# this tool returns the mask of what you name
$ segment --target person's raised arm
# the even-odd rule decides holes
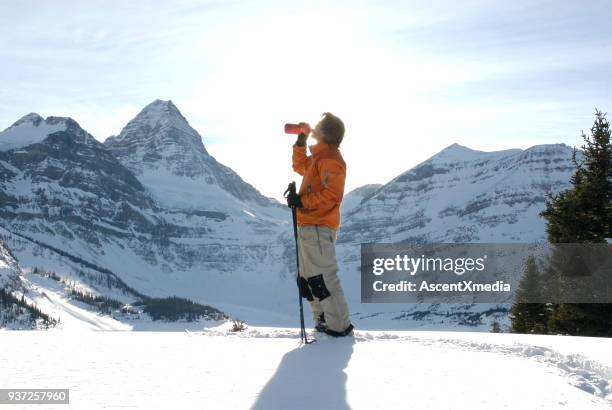
[[[304,176],[306,172],[306,169],[309,163],[310,159],[307,155],[306,147],[306,143],[307,135],[303,133],[300,133],[297,140],[293,146],[292,163],[293,170],[299,174],[299,175]]]

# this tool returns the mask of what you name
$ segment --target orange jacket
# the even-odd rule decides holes
[[[299,190],[300,198],[304,207],[297,209],[297,221],[299,225],[314,224],[328,226],[336,231],[340,225],[340,205],[343,197],[346,172],[346,165],[338,148],[334,145],[323,143],[319,143],[309,147],[312,155],[307,157],[306,146],[299,146],[294,144],[292,158],[293,170],[304,177]]]

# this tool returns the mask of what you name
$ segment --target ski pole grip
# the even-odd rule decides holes
[[[283,195],[286,199],[288,196],[288,195],[296,193],[296,185],[295,181],[293,181],[289,183],[287,188]]]

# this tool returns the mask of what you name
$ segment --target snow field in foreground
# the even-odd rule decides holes
[[[608,356],[612,343],[610,339],[433,332],[356,332],[354,338],[332,339],[325,336],[312,345],[299,346],[298,329],[250,328],[243,334],[231,334],[223,326],[198,332],[124,332],[50,331],[0,332],[0,386],[4,388],[70,388],[70,405],[42,406],[63,409],[123,408],[230,409],[391,409],[421,408],[518,409],[603,409],[612,407],[612,364]],[[29,407],[13,405],[14,409]]]

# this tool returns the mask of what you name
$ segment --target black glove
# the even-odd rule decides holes
[[[287,205],[292,208],[294,207],[297,208],[303,208],[303,205],[300,198],[299,194],[292,192],[287,195]]]
[[[295,145],[300,146],[304,146],[306,145],[306,141],[308,136],[304,133],[300,133],[297,138]]]

